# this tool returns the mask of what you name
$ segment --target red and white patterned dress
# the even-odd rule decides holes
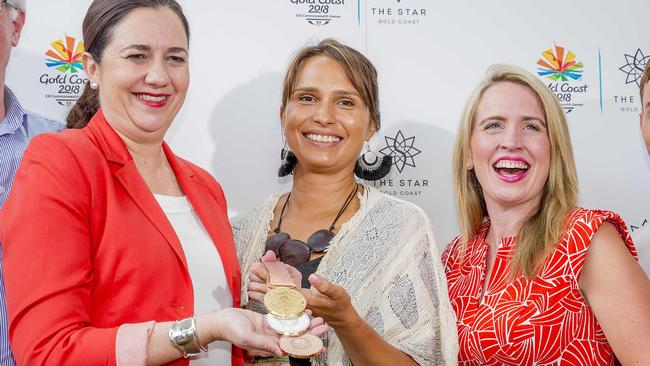
[[[593,236],[604,221],[608,221],[616,227],[631,253],[636,259],[636,251],[624,222],[617,214],[609,211],[577,208],[568,215],[567,230],[548,259],[539,275],[531,281],[522,276],[509,283],[510,260],[514,253],[515,238],[503,238],[497,250],[493,271],[481,304],[479,300],[484,281],[488,245],[485,240],[489,227],[489,222],[485,223],[469,244],[466,259],[462,261],[459,237],[448,244],[442,256],[442,261],[445,266],[451,304],[456,313],[460,351],[458,361],[462,365],[614,365],[614,354],[590,307],[582,296],[578,283],[589,245]]]

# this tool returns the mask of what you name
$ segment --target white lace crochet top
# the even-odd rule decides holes
[[[340,229],[331,242],[330,246],[316,272],[346,289],[356,310],[374,330],[390,344],[409,355],[421,365],[456,365],[458,349],[455,316],[448,300],[446,280],[429,218],[418,206],[382,193],[374,188],[364,185],[363,194],[359,192],[360,208]],[[248,302],[246,280],[249,267],[262,257],[275,207],[283,192],[270,197],[259,207],[232,219],[233,232],[243,277],[242,305]],[[312,359],[312,365],[352,365],[335,333],[330,331],[324,338],[326,353]]]

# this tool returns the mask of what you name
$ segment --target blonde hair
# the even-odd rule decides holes
[[[486,90],[496,83],[503,82],[512,82],[530,88],[538,97],[544,111],[550,148],[549,174],[543,189],[540,205],[524,222],[519,232],[514,256],[511,265],[511,275],[523,275],[531,279],[537,274],[549,253],[554,249],[564,229],[566,216],[577,203],[578,197],[578,183],[571,141],[565,116],[554,94],[534,75],[520,68],[508,65],[498,64],[489,68],[484,79],[474,91],[468,101],[461,119],[454,149],[453,174],[463,250],[467,249],[467,242],[474,237],[488,216],[481,186],[473,170],[467,169],[466,164],[470,155],[470,143],[477,109],[481,99]]]

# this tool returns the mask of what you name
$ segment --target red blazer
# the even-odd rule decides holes
[[[100,110],[86,128],[36,136],[30,143],[17,173],[12,191],[0,215],[0,228],[9,320],[9,334],[14,354],[19,365],[115,365],[116,333],[119,325],[153,320],[162,322],[193,316],[193,289],[183,250],[174,230],[138,171],[122,140],[107,123]],[[180,185],[213,241],[221,257],[235,307],[239,306],[241,276],[226,208],[226,201],[221,187],[209,173],[172,153],[167,145],[163,144],[164,151]],[[242,350],[233,347],[232,365],[243,365]],[[188,361],[181,358],[173,365],[187,365]]]

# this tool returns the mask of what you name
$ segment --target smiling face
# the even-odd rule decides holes
[[[335,61],[325,56],[315,56],[306,60],[302,66],[285,107],[281,113],[282,124],[287,143],[298,159],[298,170],[303,169],[320,173],[353,172],[355,163],[365,141],[371,138],[376,129],[371,121],[369,109],[346,75],[344,69]]]
[[[188,55],[188,42],[186,33],[180,18],[168,8],[137,8],[126,15],[112,31],[111,39],[101,56],[101,64],[96,63],[88,53],[84,54],[85,67],[90,79],[99,83],[99,98],[104,115],[114,129],[123,136],[137,142],[160,141],[181,107],[185,98],[189,82]]]
[[[545,184],[549,175],[550,149],[544,112],[538,97],[531,88],[512,82],[497,82],[488,88],[480,99],[473,124],[470,145],[471,156],[469,160],[483,191],[483,196],[488,207],[496,204],[502,207],[511,207],[523,204],[539,204]]]

